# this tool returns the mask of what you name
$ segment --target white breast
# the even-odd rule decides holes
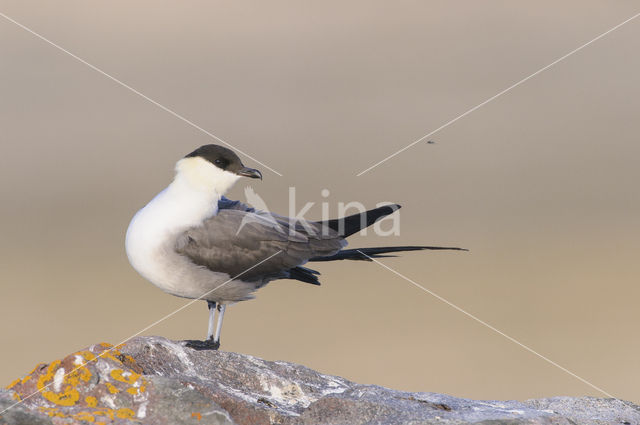
[[[186,259],[174,251],[176,237],[188,228],[199,225],[204,220],[217,213],[217,202],[219,198],[217,194],[205,194],[201,191],[194,190],[179,179],[175,179],[172,184],[160,193],[134,216],[127,230],[125,246],[127,255],[131,264],[144,278],[165,291],[177,295],[182,296],[189,285],[186,268],[194,266]]]

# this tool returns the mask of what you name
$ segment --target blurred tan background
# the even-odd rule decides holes
[[[419,144],[358,178],[359,172],[638,12],[637,1],[550,1],[249,2],[83,1],[30,2],[1,0],[0,11],[191,120],[284,174],[282,178],[244,157],[245,164],[264,169],[264,182],[250,182],[273,211],[287,213],[288,187],[296,186],[299,205],[315,200],[310,218],[320,218],[321,189],[327,188],[333,214],[339,201],[357,200],[371,207],[382,200],[402,203],[400,237],[354,236],[350,247],[402,244],[439,244],[465,246],[472,252],[410,253],[383,262],[619,398],[640,401],[640,343],[637,332],[640,267],[639,129],[640,91],[640,21],[634,21],[431,137],[437,144]],[[136,274],[128,264],[122,245],[130,217],[170,181],[175,160],[212,139],[0,17],[0,217],[2,221],[0,321],[3,348],[0,381],[4,386],[42,361],[49,361],[101,340],[116,343],[184,304],[185,300],[166,295]],[[443,392],[468,398],[519,399],[558,395],[603,395],[374,263],[318,264],[323,275],[321,288],[283,280],[260,291],[257,299],[228,309],[221,348],[270,359],[297,362],[330,374],[404,390]],[[207,310],[201,301],[147,332],[176,339],[204,337]],[[229,196],[244,200],[242,181]]]

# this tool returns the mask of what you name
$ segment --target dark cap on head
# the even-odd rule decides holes
[[[231,150],[223,146],[212,144],[202,146],[185,156],[185,158],[194,157],[199,157],[210,162],[217,167],[223,170],[239,175],[254,178],[258,178],[262,179],[262,174],[257,170],[246,167],[243,165],[239,157]]]

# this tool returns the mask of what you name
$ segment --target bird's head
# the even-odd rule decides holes
[[[183,179],[189,184],[206,191],[215,191],[218,195],[222,195],[241,177],[259,178],[262,179],[262,175],[260,171],[252,168],[245,167],[238,156],[231,150],[225,147],[212,144],[208,144],[200,147],[179,160],[176,165],[176,177]]]

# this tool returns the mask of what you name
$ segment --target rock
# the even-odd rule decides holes
[[[114,347],[108,344],[98,344],[48,364],[40,364],[32,371],[9,386],[9,391],[0,392],[0,412],[20,400],[18,404],[0,415],[0,424],[65,424],[76,423],[107,424],[301,424],[481,424],[614,424],[621,425],[640,424],[640,407],[628,402],[611,399],[560,397],[522,402],[514,401],[477,401],[433,393],[408,393],[377,386],[357,384],[336,376],[325,375],[296,364],[266,361],[248,355],[219,351],[197,351],[161,337],[136,337],[122,346]]]
[[[38,414],[47,423],[59,424],[76,423],[113,424],[138,424],[142,422],[157,424],[168,424],[195,423],[216,425],[233,424],[231,416],[211,399],[186,382],[158,375],[145,375],[135,359],[109,344],[101,343],[47,364],[41,363],[23,378],[15,381],[8,387],[14,400],[24,400],[19,406],[28,408],[31,414]],[[20,423],[21,418],[10,418],[14,411],[10,409],[1,416],[0,423]]]
[[[8,408],[10,409],[0,415],[0,424],[3,425],[7,424],[26,425],[52,425],[51,419],[37,412],[30,411],[25,405],[17,405],[13,406],[16,402],[15,398],[16,394],[14,392],[0,389],[0,412]]]

